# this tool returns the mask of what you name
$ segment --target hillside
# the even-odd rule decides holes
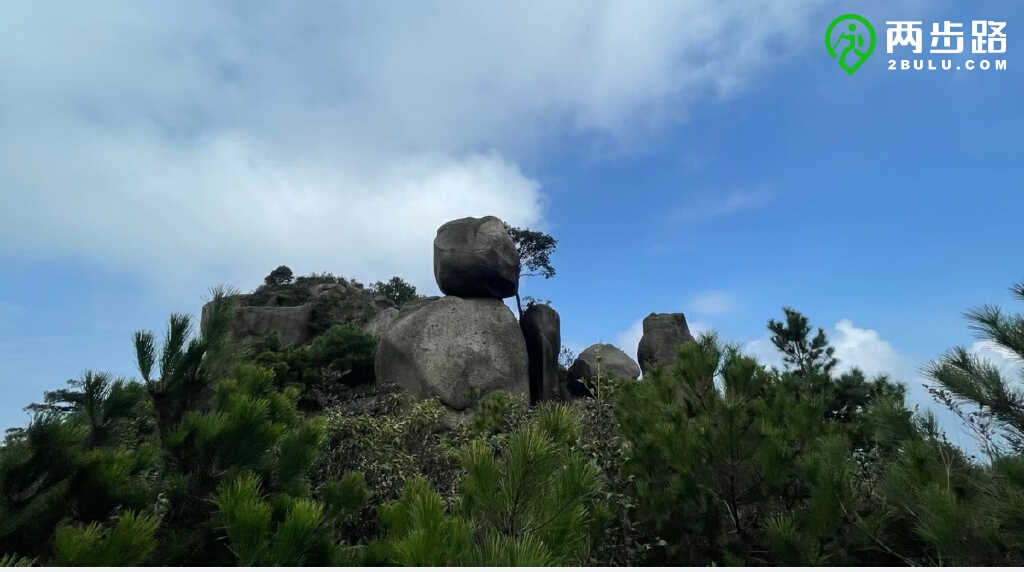
[[[328,274],[296,277],[282,265],[249,295],[216,288],[197,325],[189,316],[171,315],[163,338],[143,330],[133,338],[139,378],[128,380],[93,371],[46,395],[29,427],[10,430],[0,452],[0,554],[5,565],[337,566],[342,565],[478,566],[767,565],[1020,565],[1024,560],[1024,400],[1012,381],[960,348],[935,361],[929,369],[935,395],[976,430],[989,459],[973,459],[945,440],[933,418],[910,410],[899,382],[855,371],[839,374],[827,335],[793,309],[766,324],[785,367],[769,369],[712,334],[691,336],[683,314],[650,314],[635,362],[617,347],[597,344],[569,360],[559,342],[559,316],[550,305],[530,301],[518,317],[501,300],[516,295],[526,250],[496,218],[455,220],[439,228],[433,268],[444,296],[424,298],[400,278],[370,286]],[[968,315],[988,339],[1024,359],[1024,317],[985,307]],[[1013,290],[1024,301],[1024,285]]]

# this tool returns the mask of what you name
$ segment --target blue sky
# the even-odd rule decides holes
[[[971,306],[992,302],[1014,308],[1006,287],[1024,277],[1012,261],[1024,245],[1018,222],[1024,199],[1017,161],[1024,151],[1015,26],[1024,25],[1024,6],[999,1],[698,1],[687,2],[429,3],[350,4],[106,3],[83,8],[40,2],[8,9],[0,25],[0,73],[16,80],[0,83],[0,342],[0,426],[25,423],[24,406],[87,368],[134,374],[130,338],[135,329],[161,329],[171,311],[198,312],[209,286],[225,282],[249,291],[278,263],[303,273],[325,270],[370,282],[399,274],[434,294],[429,246],[438,225],[455,217],[491,214],[552,233],[558,240],[555,279],[525,281],[522,293],[550,300],[562,316],[563,341],[576,351],[603,340],[635,353],[641,319],[651,312],[683,311],[695,329],[714,329],[770,362],[765,323],[792,305],[828,331],[845,365],[894,374],[927,407],[916,368],[953,345],[975,345],[960,315]],[[885,53],[885,20],[907,20],[936,21],[966,22],[976,19],[1007,21],[1007,70],[888,71],[886,60],[914,55]],[[873,23],[880,39],[873,56],[851,78],[827,56],[821,39],[831,19],[855,11]],[[975,344],[978,352],[1001,361],[998,351]]]

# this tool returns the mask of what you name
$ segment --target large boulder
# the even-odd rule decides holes
[[[514,242],[505,229],[503,222],[493,215],[481,218],[470,217],[447,222],[439,228],[434,243],[434,272],[436,281],[441,291],[447,295],[471,298],[494,298],[501,299],[513,296],[517,293],[520,274],[520,257]]]
[[[387,308],[382,310],[366,324],[365,330],[380,339],[400,312],[397,308]]]
[[[572,396],[588,396],[592,394],[583,382],[597,377],[599,369],[598,356],[600,356],[600,371],[602,378],[633,379],[638,379],[641,374],[641,370],[634,360],[615,346],[608,344],[595,344],[582,351],[568,370],[566,379],[567,383],[566,388]]]
[[[529,362],[529,383],[531,404],[554,399],[559,376],[558,361],[561,346],[559,314],[548,305],[537,304],[530,307],[523,313],[520,324],[524,336]]]
[[[239,308],[232,323],[232,333],[235,340],[244,344],[250,344],[263,340],[268,334],[277,333],[283,345],[301,345],[311,341],[312,335],[309,327],[312,307],[308,305],[289,307],[243,307]]]
[[[376,378],[380,384],[396,384],[420,399],[437,398],[451,409],[462,411],[473,408],[478,399],[500,389],[526,398],[529,393],[528,360],[525,342],[517,321],[511,311],[502,301],[495,299],[468,299],[452,296],[419,300],[402,307],[381,338],[376,358]]]
[[[641,368],[645,374],[655,367],[668,367],[676,361],[677,353],[679,346],[694,339],[689,330],[683,313],[652,313],[643,320],[643,335],[639,343],[637,354]]]

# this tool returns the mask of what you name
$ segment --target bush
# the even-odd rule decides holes
[[[415,287],[399,277],[395,276],[385,283],[379,281],[371,285],[370,291],[376,294],[385,296],[400,306],[420,298],[416,291]]]
[[[351,395],[351,389],[370,388],[375,382],[375,360],[377,341],[372,335],[351,324],[339,324],[330,329],[307,346],[295,347],[283,347],[276,336],[270,336],[261,343],[254,346],[255,362],[273,371],[277,388],[296,387],[300,392],[300,408],[305,411],[321,411],[336,405]]]
[[[243,305],[250,306],[265,306],[272,298],[277,297],[278,305],[285,306],[298,306],[307,302],[312,298],[309,291],[312,286],[324,284],[340,284],[353,287],[362,288],[361,284],[356,281],[339,277],[327,272],[296,277],[292,278],[291,270],[284,266],[277,268],[266,277],[264,283],[243,298]]]
[[[410,566],[560,566],[586,563],[597,536],[603,532],[605,513],[600,503],[602,487],[599,471],[593,462],[574,450],[578,443],[579,425],[565,406],[544,406],[531,422],[515,431],[496,448],[486,439],[476,439],[462,448],[461,457],[466,473],[459,502],[454,510],[447,509],[441,497],[422,479],[410,481],[399,501],[385,506],[380,513],[384,536],[370,547],[373,563]]]

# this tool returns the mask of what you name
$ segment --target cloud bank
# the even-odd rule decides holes
[[[545,227],[541,184],[522,166],[545,152],[550,141],[565,135],[616,145],[635,145],[646,133],[685,119],[689,105],[701,97],[730,96],[743,88],[757,70],[818,39],[810,18],[824,2],[788,0],[636,2],[628,1],[393,3],[212,3],[186,0],[175,2],[20,3],[6,7],[0,27],[0,129],[0,257],[71,256],[136,273],[158,284],[194,287],[214,279],[250,283],[281,262],[302,273],[328,269],[370,280],[401,274],[423,288],[433,288],[427,261],[434,231],[445,219],[494,213],[514,224]]]

